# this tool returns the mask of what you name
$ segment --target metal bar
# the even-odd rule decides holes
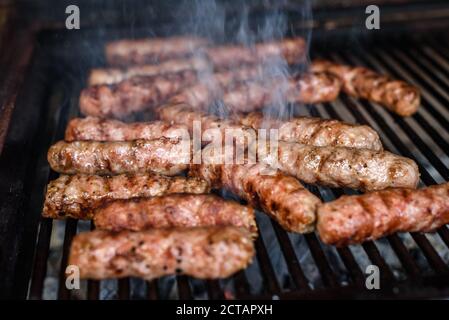
[[[418,266],[414,260],[405,246],[396,234],[394,234],[387,237],[387,239],[394,250],[394,251],[401,263],[405,270],[411,278],[418,278],[420,275],[420,270]]]
[[[306,241],[309,247],[313,258],[317,266],[322,278],[324,285],[328,287],[334,288],[339,286],[336,277],[329,264],[315,234],[310,233],[305,235]]]
[[[218,280],[207,280],[206,283],[208,294],[208,298],[214,300],[220,300],[224,299],[224,295],[221,288],[220,284]]]
[[[190,300],[193,298],[192,296],[188,278],[188,277],[183,275],[181,276],[177,276],[176,278],[177,282],[178,292],[179,299],[184,300]]]
[[[372,263],[379,267],[381,279],[383,283],[388,285],[395,281],[395,278],[387,263],[385,261],[381,255],[377,247],[374,242],[370,241],[362,243],[362,246],[368,255],[368,256]]]
[[[249,287],[248,281],[246,277],[245,272],[244,270],[241,270],[234,275],[233,280],[234,278],[234,283],[235,293],[237,298],[240,298],[248,295],[250,290]]]
[[[272,267],[270,259],[264,244],[262,235],[258,229],[258,236],[255,242],[256,251],[256,255],[259,262],[259,266],[261,270],[262,276],[265,284],[264,289],[268,289],[268,293],[273,294],[279,294],[281,290],[280,289],[276,276]]]
[[[273,228],[280,244],[280,247],[287,265],[287,267],[295,285],[296,289],[301,290],[309,290],[310,288],[308,284],[308,281],[303,272],[290,240],[286,231],[282,229],[276,221],[272,221]]]
[[[118,280],[118,299],[123,300],[129,300],[130,296],[130,279],[128,278],[123,278]]]
[[[77,227],[77,220],[69,218],[66,221],[65,233],[64,237],[63,250],[59,273],[59,277],[58,298],[60,300],[70,300],[70,291],[66,287],[65,282],[66,278],[65,273],[65,268],[66,270],[69,255],[70,247],[72,240],[76,233]]]
[[[157,279],[149,281],[146,282],[147,288],[147,296],[148,300],[159,300],[158,284]]]
[[[52,219],[46,218],[41,218],[41,220],[37,244],[35,249],[36,255],[34,261],[34,267],[31,279],[30,289],[29,294],[29,298],[35,300],[41,300],[42,298],[44,282],[46,276],[47,268],[47,261],[49,254],[50,242],[52,230]]]
[[[337,251],[350,275],[352,279],[354,284],[358,284],[359,285],[364,283],[365,278],[361,269],[349,248],[345,247],[341,247],[343,248],[337,248]]]
[[[88,280],[87,289],[87,294],[88,300],[98,300],[99,298],[100,285],[100,281],[94,280]],[[95,225],[93,221],[91,221],[90,226],[91,231],[94,230],[95,230]]]

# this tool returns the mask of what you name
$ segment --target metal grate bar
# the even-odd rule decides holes
[[[100,281],[94,280],[88,280],[87,291],[87,296],[88,300],[98,300],[99,298],[100,285]],[[90,225],[90,229],[93,230],[95,230],[95,226],[93,221],[91,221]]]
[[[401,240],[400,240],[398,235],[393,234],[387,237],[388,242],[389,242],[400,261],[402,265],[408,274],[413,278],[417,278],[420,274],[420,270],[418,266]]]
[[[281,291],[275,274],[268,254],[264,244],[262,235],[258,229],[258,236],[255,242],[256,253],[263,279],[265,284],[264,289],[268,289],[268,293],[273,294],[277,294]]]
[[[328,287],[334,288],[339,286],[336,277],[327,260],[318,240],[314,233],[310,233],[305,235],[304,235],[307,243],[309,247],[313,258],[317,266],[322,278],[324,285]]]
[[[337,248],[337,251],[341,258],[345,266],[349,272],[352,279],[355,284],[360,284],[364,283],[365,278],[360,267],[354,257],[352,253],[348,247],[343,247],[341,248]]]
[[[180,299],[183,300],[190,300],[193,298],[190,287],[189,280],[187,276],[181,275],[183,276],[178,276],[176,277],[178,290],[178,294]]]
[[[118,298],[121,300],[128,300],[130,297],[130,279],[128,278],[123,278],[118,280]]]
[[[218,299],[224,299],[224,295],[221,289],[221,288],[220,284],[218,280],[207,280],[206,282],[208,294],[209,299],[217,300]]]
[[[246,278],[245,271],[243,270],[236,273],[233,278],[234,278],[234,283],[235,293],[237,298],[242,297],[244,297],[248,295],[250,290],[249,289],[248,279]]]
[[[147,292],[147,299],[152,300],[158,300],[159,298],[159,293],[157,279],[149,281],[146,282]]]
[[[41,220],[37,244],[36,247],[36,253],[30,287],[30,291],[29,295],[30,299],[37,300],[42,299],[43,288],[47,270],[47,262],[49,254],[50,241],[51,237],[52,229],[52,219],[45,218],[41,218]]]
[[[301,290],[306,290],[310,289],[307,278],[306,278],[298,260],[291,242],[287,233],[282,228],[279,224],[274,221],[272,221],[273,228],[280,244],[281,250],[284,256],[289,271],[295,285],[296,289]]]
[[[63,300],[70,300],[70,291],[66,287],[65,283],[66,279],[65,274],[65,270],[67,266],[68,259],[70,248],[71,243],[73,238],[76,233],[77,227],[77,222],[79,221],[69,218],[66,221],[65,233],[64,237],[63,250],[59,273],[59,282],[58,295],[58,299]]]

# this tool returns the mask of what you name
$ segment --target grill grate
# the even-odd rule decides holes
[[[315,234],[301,235],[289,235],[276,223],[261,215],[257,219],[263,230],[256,242],[257,255],[254,262],[247,270],[239,272],[230,279],[207,281],[194,280],[184,276],[170,277],[143,283],[140,279],[123,279],[116,281],[85,281],[80,293],[66,290],[64,274],[71,240],[77,232],[94,228],[91,224],[70,219],[64,222],[41,219],[36,242],[32,244],[35,255],[29,282],[28,298],[33,299],[55,298],[60,299],[153,299],[176,298],[184,299],[199,298],[219,299],[224,298],[308,298],[370,297],[374,294],[378,297],[405,297],[409,295],[449,295],[448,291],[435,291],[438,287],[449,284],[449,231],[447,226],[440,228],[437,233],[430,235],[416,233],[392,235],[378,241],[338,249],[322,244]],[[318,49],[311,54],[350,64],[363,65],[405,80],[422,88],[422,106],[412,118],[405,119],[387,112],[382,107],[342,95],[337,101],[297,110],[299,114],[330,118],[370,125],[378,131],[386,149],[417,160],[421,173],[421,185],[429,185],[449,180],[449,58],[449,48],[446,42],[426,38],[425,41],[405,43],[400,46],[392,47],[385,43],[374,46],[361,46],[350,51],[336,51],[331,54],[326,54]],[[47,117],[44,121],[45,130],[51,138],[41,143],[40,155],[36,162],[36,170],[40,170],[31,192],[43,195],[46,182],[56,178],[56,174],[50,171],[45,159],[45,154],[50,144],[62,138],[68,119],[78,113],[77,98],[91,62],[88,58],[75,57],[62,53],[64,60],[54,73],[48,95]],[[381,278],[381,290],[374,292],[365,289],[365,268],[368,263],[379,266]],[[326,201],[352,191],[348,190],[309,187],[311,191]],[[33,203],[40,205],[34,211],[39,211],[42,206],[42,196]],[[63,240],[59,247],[54,245],[60,232]]]

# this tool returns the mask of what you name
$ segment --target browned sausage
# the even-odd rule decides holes
[[[345,65],[341,65],[330,61],[322,60],[317,60],[313,62],[311,67],[312,71],[320,72],[325,71],[329,72],[340,78],[343,83],[343,91],[351,96],[363,98],[381,104],[391,111],[403,116],[410,116],[416,112],[420,104],[420,93],[418,88],[403,81],[393,79],[388,76],[379,74],[372,70],[362,67],[353,67]]]
[[[122,141],[137,140],[141,139],[146,140],[151,140],[161,138],[167,138],[180,139],[184,137],[188,134],[188,130],[187,126],[171,124],[161,121],[141,122],[127,123],[116,120],[90,117],[84,118],[75,118],[71,120],[67,126],[65,133],[65,141],[71,142],[72,141]]]
[[[99,230],[77,234],[73,239],[68,264],[79,267],[81,278],[97,279],[118,278],[131,276],[144,278],[148,280],[172,274],[183,274],[204,279],[225,278],[246,267],[251,261],[255,252],[250,233],[245,229],[233,227],[220,227],[153,229],[139,232],[125,231],[117,233]]]
[[[191,87],[187,87],[171,98],[170,102],[186,103],[196,108],[205,108],[216,99],[221,99],[226,107],[235,112],[249,112],[262,109],[265,106],[275,101],[280,93],[286,102],[297,103],[319,103],[332,101],[336,99],[340,91],[341,83],[339,79],[332,75],[327,73],[311,73],[284,79],[271,79],[263,81],[245,81],[234,84],[227,87],[219,86],[212,86],[205,84],[198,84]]]
[[[43,217],[58,218],[70,217],[78,219],[92,219],[93,215],[95,209],[101,206],[106,202],[119,199],[127,199],[139,197],[150,197],[176,193],[208,193],[210,190],[208,183],[204,180],[196,178],[174,177],[170,177],[148,173],[150,174],[128,175],[120,175],[107,177],[95,175],[62,175],[57,179],[50,182],[47,189],[43,212]]]
[[[207,40],[197,37],[177,36],[179,37],[157,38],[152,38],[132,40],[127,39],[110,42],[106,45],[105,50],[106,59],[110,65],[117,66],[126,66],[132,64],[156,64],[171,59],[185,57],[190,55],[204,47],[208,44]]]
[[[386,152],[352,148],[338,147],[318,147],[283,141],[278,141],[277,158],[269,157],[261,157],[261,161],[271,165],[307,183],[323,185],[331,187],[346,187],[368,191],[384,189],[390,187],[403,187],[416,188],[419,180],[419,169],[413,160]]]
[[[207,70],[209,66],[208,62],[204,59],[195,57],[189,57],[191,58],[174,59],[156,64],[133,66],[124,69],[116,68],[95,68],[90,71],[88,82],[89,86],[104,84],[112,84],[117,83],[135,76],[151,76],[170,73],[177,73],[189,70],[194,70],[198,72]]]
[[[224,164],[223,153],[217,157],[208,152],[212,145],[208,145],[203,150],[203,154],[202,163],[192,165],[189,172],[189,175],[201,178],[207,180],[214,188],[225,188],[246,201],[251,205],[262,210],[269,215],[275,220],[285,229],[291,232],[306,233],[314,230],[316,210],[321,201],[304,187],[300,182],[293,177],[285,174],[278,170],[274,170],[261,163],[256,163],[252,164],[248,161],[244,164]]]
[[[101,207],[97,208],[94,213],[94,220],[96,228],[114,231],[129,230],[137,231],[152,228],[162,228],[177,227],[182,228],[208,226],[222,226],[231,225],[248,229],[252,233],[254,237],[257,236],[257,228],[253,209],[247,206],[241,205],[233,201],[223,199],[215,195],[207,194],[173,194],[158,197],[134,199],[132,200],[118,200],[110,202]]]
[[[48,161],[52,169],[59,173],[70,174],[80,173],[87,174],[112,175],[126,173],[156,173],[168,175],[176,175],[187,169],[191,156],[191,144],[190,140],[177,140],[162,138],[154,140],[140,140],[121,142],[108,142],[86,141],[65,142],[61,141],[51,146],[48,152]]]
[[[259,112],[255,112],[237,117],[241,124],[257,129],[278,129],[278,139],[286,141],[317,146],[330,146],[360,148],[370,149],[378,151],[383,149],[379,136],[371,127],[364,125],[359,125],[347,123],[333,119],[325,119],[309,117],[297,117],[284,120],[272,118]]]
[[[135,112],[144,111],[152,107],[162,103],[177,92],[183,87],[196,82],[197,78],[196,72],[191,70],[186,70],[182,72],[151,76],[136,76],[111,85],[98,85],[86,88],[82,90],[79,101],[80,109],[83,114],[97,117],[108,118],[124,118]]]
[[[318,211],[318,221],[317,228],[321,239],[326,243],[340,246],[344,245],[360,243],[364,241],[373,240],[397,232],[430,232],[445,224],[449,223],[449,182],[439,185],[432,186],[419,190],[398,188],[384,190],[361,195],[343,196],[336,200],[327,203],[321,206]]]

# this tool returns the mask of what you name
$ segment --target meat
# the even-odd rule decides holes
[[[221,99],[226,107],[234,112],[249,112],[262,109],[263,107],[272,103],[280,99],[286,102],[297,103],[307,103],[311,104],[332,101],[336,99],[340,91],[341,81],[333,75],[326,73],[312,73],[285,79],[274,78],[263,81],[244,81],[225,87],[215,87],[204,84],[198,84],[191,87],[187,87],[170,99],[171,102],[184,103],[189,104],[197,108],[205,108],[216,99]]]
[[[271,59],[283,59],[289,64],[293,64],[302,62],[307,51],[307,46],[305,40],[299,37],[287,39],[269,41],[262,43],[257,43],[251,47],[247,47],[240,45],[224,45],[213,47],[207,47],[207,41],[203,39],[191,37],[174,37],[170,38],[162,38],[131,40],[120,40],[109,43],[106,47],[106,57],[109,64],[117,66],[124,66],[132,64],[150,64],[159,63],[170,59],[184,57],[194,54],[204,54],[213,66],[218,69],[237,67],[246,64],[256,64]]]
[[[57,172],[65,174],[73,174],[78,173],[87,174],[112,175],[126,173],[157,173],[171,176],[179,174],[187,168],[190,162],[191,152],[191,140],[178,140],[162,138],[154,140],[139,140],[124,142],[107,142],[85,141],[66,142],[60,141],[50,147],[48,154],[48,161],[52,169]]]
[[[306,233],[314,230],[315,218],[316,210],[321,201],[300,184],[295,178],[285,174],[278,170],[274,170],[262,163],[252,163],[248,161],[243,164],[232,163],[228,164],[224,164],[224,155],[226,151],[217,155],[213,155],[207,150],[213,148],[213,144],[209,144],[202,152],[203,155],[201,164],[193,164],[190,169],[189,175],[202,178],[209,182],[215,188],[225,188],[246,201],[251,205],[262,210],[269,215],[275,220],[286,230],[291,232]]]
[[[179,37],[161,38],[152,38],[132,40],[120,40],[111,42],[106,45],[105,52],[107,62],[111,65],[123,67],[132,64],[140,65],[145,64],[156,64],[170,59],[186,57],[203,48],[208,44],[207,40],[198,37],[178,36]]]
[[[371,127],[364,125],[359,125],[351,124],[332,119],[326,119],[306,117],[298,117],[284,120],[272,118],[259,112],[254,112],[237,118],[241,124],[256,129],[278,129],[278,138],[281,140],[316,146],[332,146],[341,147],[364,148],[379,151],[383,149],[382,144],[378,135]]]
[[[96,68],[91,70],[88,82],[89,86],[104,84],[112,84],[117,83],[135,76],[152,76],[171,73],[177,73],[189,70],[193,70],[200,72],[209,69],[209,64],[204,58],[190,57],[192,58],[175,59],[155,64],[135,66],[128,67],[124,69],[116,68]]]
[[[159,197],[134,199],[132,200],[118,200],[108,203],[94,211],[94,218],[95,226],[100,229],[104,229],[113,231],[130,230],[137,231],[152,228],[161,228],[178,227],[182,228],[212,226],[222,226],[231,225],[243,228],[248,229],[255,238],[257,235],[257,228],[253,209],[247,206],[241,205],[233,201],[225,200],[215,195],[205,194],[201,195],[195,194],[172,194]]]
[[[177,193],[190,193],[195,194],[208,193],[210,190],[209,184],[204,180],[198,178],[170,177],[155,174],[121,175],[107,177],[95,175],[81,175],[62,175],[58,178],[50,182],[47,188],[46,196],[42,216],[49,218],[62,218],[69,217],[79,219],[92,219],[95,209],[112,200],[123,199],[128,199],[140,197],[151,197],[160,196]]]
[[[213,141],[224,141],[228,137],[232,138],[239,142],[241,145],[248,144],[256,138],[256,132],[251,128],[243,126],[226,119],[221,119],[215,116],[196,109],[191,106],[184,103],[173,103],[171,104],[163,105],[157,109],[157,113],[160,119],[170,123],[184,125],[188,128],[191,135],[195,138],[198,134],[200,135],[199,140],[205,143]]]
[[[379,74],[372,70],[362,67],[353,67],[339,64],[324,60],[317,60],[312,63],[311,70],[315,72],[329,72],[340,78],[343,83],[343,91],[349,95],[362,98],[381,104],[389,110],[403,116],[410,116],[416,112],[420,104],[420,93],[418,88],[403,81],[393,79],[388,76]]]
[[[111,85],[98,85],[86,88],[82,90],[79,101],[80,109],[83,114],[103,118],[124,118],[135,112],[145,111],[153,106],[159,105],[187,85],[192,84],[197,80],[196,72],[191,70],[187,70],[182,72],[150,76],[136,76]]]
[[[127,276],[139,277],[149,280],[167,275],[182,274],[204,279],[225,278],[246,267],[251,261],[255,252],[251,235],[246,229],[238,228],[232,226],[224,227],[214,227],[193,228],[179,229],[154,229],[138,232],[124,231],[117,233],[99,230],[79,234],[74,237],[71,248],[68,264],[78,266],[81,278],[100,279],[129,277]]]
[[[318,147],[289,142],[279,141],[277,148],[277,157],[261,155],[259,160],[298,178],[306,183],[317,184],[332,187],[347,187],[367,191],[384,189],[390,187],[401,187],[416,188],[419,180],[419,169],[413,160],[386,152],[382,152],[365,149],[361,149],[338,147]],[[264,146],[268,151],[271,146]]]
[[[289,38],[279,40],[274,40],[262,43],[256,43],[254,46],[246,47],[239,45],[226,45],[207,48],[205,51],[207,56],[215,68],[227,68],[238,67],[244,64],[254,64],[273,59],[282,59],[289,64],[293,64],[302,62],[307,52],[307,46],[305,40],[299,37]]]
[[[142,139],[147,140],[151,140],[161,138],[181,139],[188,136],[189,132],[187,127],[182,125],[176,125],[161,121],[126,123],[116,120],[111,120],[93,117],[88,117],[84,118],[75,118],[70,121],[65,132],[65,141],[86,141],[90,140],[97,141],[125,141]]]
[[[343,196],[336,200],[327,203],[321,206],[318,211],[318,222],[317,226],[320,237],[325,243],[341,246],[376,239],[397,232],[430,232],[445,224],[449,223],[449,183],[445,183],[418,190],[400,188],[384,190],[361,195]]]

